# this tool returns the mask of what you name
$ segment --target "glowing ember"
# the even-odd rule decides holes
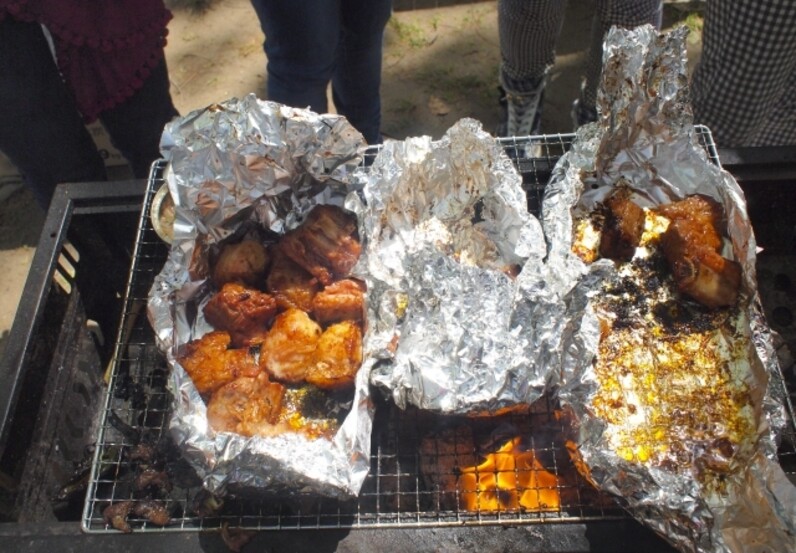
[[[550,511],[559,510],[560,498],[557,486],[558,482],[557,477],[542,466],[536,458],[534,451],[523,448],[521,438],[516,437],[506,443],[496,452],[487,455],[485,461],[478,466],[462,468],[457,484],[464,509],[470,511],[501,511],[521,509],[539,511]]]

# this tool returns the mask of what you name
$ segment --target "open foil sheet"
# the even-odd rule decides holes
[[[367,173],[362,203],[357,207],[368,239],[369,304],[375,311],[369,320],[377,322],[371,333],[383,359],[373,369],[370,382],[386,391],[401,408],[410,405],[442,413],[471,415],[492,414],[537,400],[547,387],[549,368],[555,366],[564,302],[549,293],[543,259],[546,248],[540,222],[529,214],[520,176],[500,145],[473,119],[463,119],[450,128],[438,142],[424,136],[386,142]]]
[[[175,206],[174,236],[169,258],[151,288],[147,314],[171,368],[168,386],[174,397],[170,428],[176,443],[212,493],[224,494],[230,485],[275,493],[310,492],[328,496],[356,496],[369,469],[370,437],[373,412],[369,394],[367,360],[357,375],[353,402],[340,408],[349,410],[333,440],[309,439],[298,433],[287,432],[271,437],[249,437],[227,432],[214,432],[208,425],[205,403],[177,358],[183,346],[211,330],[201,311],[212,291],[208,275],[209,256],[219,242],[253,225],[280,235],[296,227],[313,206],[324,204],[343,205],[348,194],[355,194],[353,173],[360,165],[364,139],[342,116],[323,115],[259,100],[253,94],[241,99],[232,99],[174,120],[165,128],[160,151],[168,162],[166,181]],[[368,359],[368,339],[365,335],[363,358]]]
[[[543,225],[549,244],[548,267],[560,278],[553,284],[568,301],[567,327],[562,344],[563,357],[556,390],[563,410],[573,423],[572,455],[581,473],[598,488],[615,494],[633,515],[685,552],[793,551],[796,532],[796,491],[776,461],[776,439],[785,419],[781,400],[769,386],[770,376],[779,370],[759,301],[755,273],[756,246],[741,189],[730,175],[709,161],[696,139],[687,94],[685,28],[661,35],[649,26],[630,31],[614,28],[606,38],[603,79],[598,101],[600,120],[579,130],[571,150],[558,162],[543,201]],[[672,294],[673,283],[643,269],[652,263],[618,263],[606,258],[586,262],[572,251],[590,241],[580,225],[618,185],[630,188],[634,203],[648,209],[698,193],[711,197],[723,206],[729,239],[723,255],[739,262],[743,273],[740,297],[735,307],[721,310],[721,315],[690,307]]]

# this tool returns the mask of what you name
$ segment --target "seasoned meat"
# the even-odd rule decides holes
[[[162,502],[154,500],[134,501],[129,500],[118,502],[110,505],[103,510],[103,518],[106,524],[111,524],[112,527],[125,533],[132,533],[132,528],[126,520],[131,513],[139,517],[143,517],[150,523],[160,526],[166,526],[170,521],[170,516],[165,506]]]
[[[297,309],[290,309],[277,316],[260,349],[260,364],[274,379],[282,382],[297,383],[304,381],[307,372],[313,363],[315,350],[322,332],[321,327],[304,312]]]
[[[142,491],[148,489],[170,491],[172,488],[172,484],[165,470],[158,470],[150,467],[141,471],[136,477],[134,481],[134,488],[138,491]]]
[[[362,362],[362,337],[360,328],[356,323],[349,321],[334,324],[325,330],[319,339],[315,353],[315,362],[306,375],[306,381],[326,390],[336,390],[352,386],[357,372]]]
[[[241,376],[255,376],[260,372],[260,368],[255,358],[247,348],[241,349],[228,349],[231,340],[229,333],[222,331],[213,331],[187,344],[185,354],[177,359],[192,379],[199,393],[205,396],[213,392],[222,386]]]
[[[105,523],[122,532],[127,533],[132,532],[132,529],[127,521],[127,518],[132,510],[133,506],[133,501],[126,500],[108,505],[103,511],[103,518]]]
[[[600,241],[599,253],[602,257],[617,260],[628,260],[632,258],[639,244],[644,227],[645,217],[643,209],[633,202],[630,197],[629,189],[621,187],[609,196],[603,204],[606,210],[604,224]]]
[[[357,261],[361,252],[361,246],[357,237],[357,226],[355,216],[335,206],[319,205],[312,210],[302,225],[283,236],[280,242],[283,252],[318,279],[324,285],[330,284],[334,279],[347,276]]]
[[[232,347],[237,348],[251,346],[262,342],[267,332],[270,323],[277,313],[277,301],[273,296],[255,289],[236,283],[227,283],[210,300],[204,307],[204,314],[207,321],[217,330],[224,330],[230,334]]]
[[[354,321],[362,321],[364,317],[364,297],[365,285],[359,281],[352,279],[344,279],[335,282],[326,287],[316,295],[312,303],[312,314],[319,323],[326,324],[347,320]]]
[[[133,509],[134,514],[145,518],[151,523],[160,526],[166,526],[170,521],[170,516],[165,506],[162,502],[154,500],[145,500],[137,503]]]
[[[722,219],[723,209],[714,199],[700,195],[694,195],[683,200],[658,207],[657,211],[671,221],[662,238],[661,244],[664,254],[672,269],[673,275],[679,291],[686,294],[709,308],[735,305],[741,282],[741,266],[736,262],[722,257],[720,253],[722,242],[718,229]]]
[[[214,393],[207,406],[207,415],[210,426],[216,431],[237,433],[248,436],[257,435],[270,435],[284,431],[278,424],[285,389],[281,384],[270,381],[266,373],[262,373],[255,378],[241,377],[227,384]]]
[[[216,286],[220,288],[225,284],[231,282],[237,282],[255,287],[261,286],[269,261],[267,252],[264,246],[255,240],[244,240],[238,243],[224,245],[213,267],[212,279]]]
[[[266,288],[274,297],[279,307],[284,310],[291,308],[295,308],[307,311],[311,311],[313,299],[321,287],[317,279],[283,253],[280,248],[276,246],[273,250],[273,261],[266,280]]]

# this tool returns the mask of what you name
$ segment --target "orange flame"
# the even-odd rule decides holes
[[[533,450],[526,450],[521,447],[521,438],[516,437],[506,443],[496,452],[487,455],[485,461],[478,466],[462,468],[457,485],[464,508],[469,511],[501,511],[521,509],[539,511],[551,511],[558,510],[560,506],[560,498],[557,486],[558,482],[557,477],[542,466],[536,458]]]

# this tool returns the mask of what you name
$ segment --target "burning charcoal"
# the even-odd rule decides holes
[[[133,509],[133,513],[138,516],[143,517],[153,524],[160,526],[166,526],[170,521],[170,516],[165,506],[162,502],[154,500],[150,500],[136,503]]]
[[[110,524],[112,527],[125,533],[129,533],[133,530],[127,522],[127,517],[131,512],[133,505],[133,501],[121,501],[123,502],[114,503],[105,508],[103,512],[103,518],[106,524]]]
[[[476,446],[471,425],[460,425],[455,427],[447,428],[424,437],[420,445],[420,469],[424,482],[429,489],[437,489],[443,492],[441,498],[444,508],[456,509],[455,489],[461,467],[475,465],[479,461],[475,452]]]
[[[151,488],[159,490],[164,490],[167,492],[171,490],[172,486],[167,473],[163,471],[148,468],[140,472],[135,479],[134,486],[137,491],[142,491]]]

